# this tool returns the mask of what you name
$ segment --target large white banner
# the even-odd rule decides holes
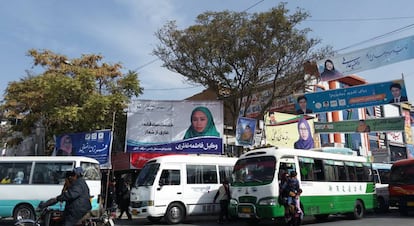
[[[370,47],[344,54],[340,54],[328,59],[323,60],[318,62],[318,69],[320,73],[322,81],[327,81],[335,79],[362,71],[371,69],[407,60],[414,58],[414,36],[410,36],[408,37],[388,42]]]
[[[144,100],[134,100],[128,107],[127,119],[126,148],[127,152],[151,152],[174,153],[205,153],[222,154],[223,123],[223,105],[222,101],[166,101]]]

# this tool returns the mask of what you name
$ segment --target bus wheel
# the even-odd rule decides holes
[[[30,219],[34,220],[35,218],[35,213],[33,209],[30,205],[26,204],[21,204],[15,208],[13,212],[13,216],[14,220],[18,220],[18,218],[26,219]]]
[[[166,213],[165,218],[168,224],[177,224],[181,222],[184,219],[185,215],[185,211],[183,205],[182,205],[179,203],[172,203],[168,208]]]
[[[161,221],[162,217],[158,217],[148,216],[147,219],[152,223],[157,223]]]
[[[378,197],[377,200],[377,205],[376,212],[380,213],[384,213],[388,211],[389,209],[389,207],[386,203],[383,197]]]
[[[364,216],[364,212],[365,212],[364,206],[361,201],[357,200],[355,203],[354,208],[352,213],[348,214],[349,218],[354,219],[360,219]]]

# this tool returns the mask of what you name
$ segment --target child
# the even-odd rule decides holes
[[[300,196],[302,192],[302,189],[299,188],[296,194],[295,200],[296,212],[298,214],[300,214],[300,219],[303,219],[304,214],[302,208],[301,210],[300,200]]]

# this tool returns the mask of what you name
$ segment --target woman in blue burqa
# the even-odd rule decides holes
[[[191,121],[191,125],[187,130],[185,134],[184,139],[203,136],[211,136],[220,137],[220,135],[215,126],[215,124],[211,113],[209,109],[205,107],[201,106],[199,106],[192,110],[190,121]]]
[[[305,118],[300,118],[300,120],[298,122],[298,128],[299,138],[294,144],[294,148],[297,149],[310,149],[314,148],[314,141],[311,135],[311,131],[310,126]]]

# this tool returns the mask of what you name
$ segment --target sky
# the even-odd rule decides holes
[[[196,15],[209,11],[229,11],[254,13],[269,11],[272,7],[276,7],[281,1],[269,0],[106,0],[75,0],[67,1],[45,0],[34,1],[20,0],[5,0],[0,2],[0,61],[2,68],[0,78],[0,90],[3,94],[9,82],[18,81],[26,76],[26,70],[41,70],[33,67],[33,60],[26,55],[29,49],[48,50],[74,58],[78,58],[85,54],[101,54],[105,63],[121,63],[125,73],[131,70],[136,70],[145,93],[137,99],[154,100],[181,100],[200,92],[206,88],[186,83],[185,78],[162,67],[162,62],[151,53],[159,43],[154,33],[169,21],[175,20],[180,30],[195,24]],[[408,0],[388,1],[390,0],[288,0],[287,6],[293,13],[298,6],[312,16],[302,23],[299,28],[310,28],[309,38],[321,38],[321,46],[331,45],[339,53],[346,53],[397,39],[414,35],[414,12],[414,1]],[[357,73],[361,77],[372,83],[404,78],[409,100],[414,103],[414,59]]]

